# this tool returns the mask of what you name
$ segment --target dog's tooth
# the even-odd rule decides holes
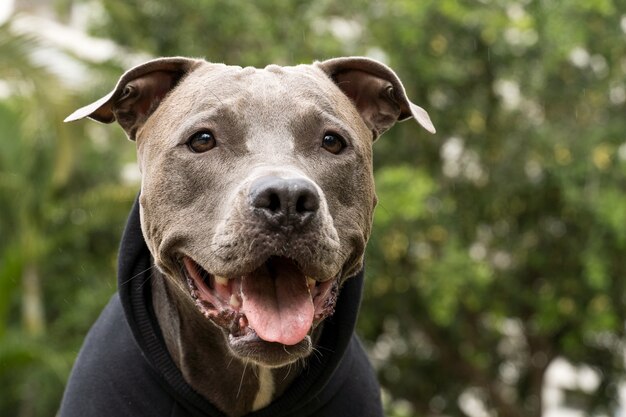
[[[229,285],[228,284],[228,279],[224,277],[215,275],[215,282],[220,285],[225,286]]]
[[[315,286],[316,282],[316,280],[314,278],[310,277],[307,276],[307,286],[311,288]]]
[[[235,308],[239,308],[241,305],[241,303],[239,299],[236,294],[231,294],[230,300],[229,302],[230,306],[234,307]]]

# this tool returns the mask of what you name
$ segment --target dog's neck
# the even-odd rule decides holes
[[[236,417],[264,407],[284,392],[299,373],[299,363],[279,368],[269,368],[250,363],[244,363],[230,352],[221,330],[200,314],[196,308],[181,299],[180,290],[160,273],[156,272],[152,282],[152,294],[154,310],[169,353],[191,387],[228,416]]]

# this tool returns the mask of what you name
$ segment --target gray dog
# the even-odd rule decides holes
[[[179,57],[152,60],[125,73],[110,94],[70,115],[66,122],[87,117],[105,123],[117,121],[136,144],[142,178],[140,194],[128,222],[120,250],[119,289],[88,335],[67,385],[60,416],[382,416],[379,387],[354,330],[362,284],[364,249],[370,233],[376,199],[372,171],[372,143],[396,122],[412,117],[431,133],[435,131],[426,111],[409,101],[398,77],[386,66],[369,58],[347,57],[291,67],[242,68]]]

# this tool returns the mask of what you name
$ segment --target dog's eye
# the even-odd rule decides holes
[[[190,150],[195,153],[202,153],[210,150],[215,147],[216,143],[215,139],[213,135],[210,131],[199,131],[191,136],[188,141],[187,144]]]
[[[322,147],[329,152],[333,154],[338,154],[345,148],[346,144],[345,140],[340,135],[333,133],[328,132],[324,135],[322,143]]]

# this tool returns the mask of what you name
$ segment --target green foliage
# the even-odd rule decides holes
[[[375,224],[383,226],[387,225],[391,222],[401,222],[410,224],[412,222],[418,221],[423,216],[426,209],[424,202],[425,198],[431,193],[434,187],[432,179],[425,173],[420,171],[414,167],[406,166],[392,166],[381,169],[377,172],[376,183],[379,190],[378,197],[384,204],[380,204],[376,213]],[[409,188],[406,184],[410,184]]]
[[[361,0],[348,2],[342,5],[326,0],[312,2],[300,0],[233,1],[225,0],[207,1],[183,0],[175,2],[152,0],[141,0],[131,3],[121,0],[107,0],[102,2],[106,12],[104,18],[95,23],[95,33],[110,37],[120,44],[158,55],[179,55],[204,57],[210,61],[241,65],[293,64],[302,60],[310,60],[311,56],[323,57],[342,54],[344,48],[333,36],[332,27],[327,25],[328,17],[344,17],[368,3]]]
[[[379,200],[367,258],[367,286],[359,326],[381,380],[389,416],[449,415],[466,416],[466,396],[480,399],[490,416],[540,416],[545,369],[557,358],[593,367],[601,382],[579,405],[585,414],[615,412],[617,386],[623,379],[626,254],[626,98],[623,5],[613,0],[539,1],[398,0],[341,2],[288,0],[226,1],[101,0],[102,11],[93,22],[94,33],[110,38],[128,49],[155,55],[190,55],[238,65],[294,64],[339,55],[371,55],[384,58],[400,75],[412,100],[428,109],[439,133],[428,137],[409,121],[396,126],[375,144],[375,170]],[[135,189],[119,185],[120,163],[126,156],[118,129],[83,130],[86,124],[63,126],[59,122],[76,102],[50,75],[28,58],[35,41],[7,34],[6,28],[0,30],[0,56],[0,78],[12,80],[18,93],[0,101],[0,123],[3,127],[0,160],[0,338],[0,385],[11,387],[9,395],[0,396],[0,415],[53,415],[63,382],[82,336],[114,288],[115,246]],[[28,328],[21,307],[25,300],[22,282],[34,269],[41,278],[45,314],[37,332]],[[92,88],[91,100],[114,82],[107,68],[93,68],[102,80]],[[29,392],[40,393],[36,405],[28,410]]]
[[[415,204],[432,208],[409,227],[401,218],[405,209],[380,201],[395,225],[378,221],[369,250],[370,287],[364,308],[372,307],[396,319],[398,337],[410,341],[405,335],[421,335],[395,353],[393,348],[380,367],[383,384],[394,394],[409,401],[417,414],[439,413],[462,415],[458,398],[471,387],[490,411],[502,415],[540,415],[543,375],[548,365],[557,357],[594,366],[601,380],[600,388],[582,405],[587,413],[608,411],[614,406],[616,387],[623,377],[624,309],[624,216],[625,152],[623,110],[623,34],[613,2],[534,2],[524,3],[498,2],[483,6],[450,0],[424,5],[413,2],[398,14],[384,15],[371,26],[383,49],[390,54],[392,66],[402,74],[414,74],[419,86],[409,86],[409,96],[429,99],[439,134],[438,142],[428,138],[419,146],[407,142],[415,139],[403,126],[382,139],[377,166],[407,160],[407,145],[416,151],[411,158],[430,175],[435,188]],[[387,340],[383,321],[364,313],[362,323],[368,339],[374,339],[373,352]],[[415,57],[405,49],[400,57],[394,49],[417,25],[421,33],[408,44]],[[403,252],[390,262],[381,258],[390,242],[402,241]],[[425,382],[408,383],[405,372],[394,373],[393,368],[422,374]],[[394,187],[408,189],[420,181],[418,176]],[[519,338],[515,349],[502,348],[513,337]],[[501,374],[510,365],[515,369],[515,378]],[[397,285],[378,284],[381,275]],[[404,2],[387,2],[399,7]]]
[[[135,187],[120,186],[120,148],[104,146],[110,135],[101,135],[99,144],[90,138],[82,126],[61,124],[62,119],[85,100],[72,95],[53,74],[32,59],[32,55],[44,46],[40,40],[13,33],[8,24],[0,27],[0,77],[11,89],[0,101],[1,148],[0,161],[0,299],[0,383],[5,389],[0,397],[0,414],[24,417],[54,415],[68,375],[83,337],[115,288],[115,252],[125,215],[136,193]]]

